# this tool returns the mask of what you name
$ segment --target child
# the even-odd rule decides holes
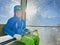
[[[29,30],[26,30],[26,23],[24,19],[23,21],[22,14],[22,6],[16,5],[14,8],[14,16],[8,20],[7,24],[4,26],[4,32],[9,35],[17,39],[17,40],[21,38],[21,34],[22,35]]]
[[[26,35],[25,36],[26,32],[31,32],[32,31],[28,31],[26,28],[26,23],[24,19],[23,21],[22,14],[22,7],[18,5],[14,7],[14,16],[8,20],[8,21],[4,28],[4,32],[9,35],[17,39],[18,40],[19,40],[24,43],[27,45],[39,45],[39,36],[37,36],[33,31],[32,33],[33,33],[35,34],[31,34],[29,33],[30,34],[27,33],[28,35]],[[23,34],[24,36],[22,37]],[[21,39],[22,40],[20,40],[20,39]],[[27,43],[27,41],[28,41],[28,42]]]

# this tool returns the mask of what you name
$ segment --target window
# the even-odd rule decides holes
[[[27,25],[36,26],[58,26],[60,23],[60,15],[59,11],[60,9],[58,4],[58,0],[56,3],[56,0],[42,0],[44,1],[40,0],[36,1],[38,0],[28,0],[27,4],[26,17],[26,23]]]

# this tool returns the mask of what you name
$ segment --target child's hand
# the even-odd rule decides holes
[[[21,40],[21,35],[17,34],[15,34],[14,37],[15,38],[18,40]]]

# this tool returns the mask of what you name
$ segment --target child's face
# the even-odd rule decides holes
[[[22,15],[22,11],[16,11],[16,15],[17,17],[21,17]]]

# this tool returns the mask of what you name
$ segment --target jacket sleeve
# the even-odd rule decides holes
[[[23,20],[23,24],[22,29],[25,31],[23,32],[28,32],[28,29],[26,27],[26,22],[27,21]]]
[[[8,20],[7,24],[4,26],[4,32],[9,35],[13,37],[15,33],[11,28],[12,26],[12,20]]]
[[[26,21],[25,20],[21,20],[23,21],[22,29],[25,29],[26,27]]]

